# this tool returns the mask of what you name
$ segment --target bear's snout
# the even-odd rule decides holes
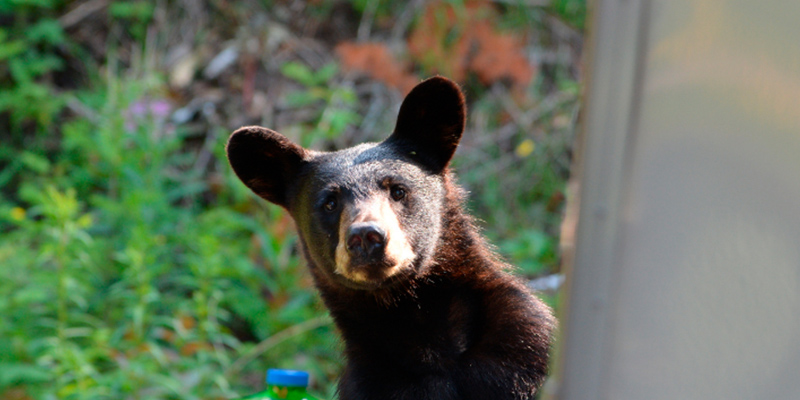
[[[353,223],[348,230],[346,240],[347,246],[347,250],[351,257],[362,259],[368,262],[382,258],[387,238],[384,229],[372,222]]]
[[[335,273],[358,285],[378,286],[387,279],[412,265],[415,255],[406,235],[388,199],[380,196],[371,196],[359,201],[345,203],[342,207],[339,230],[339,240],[335,252]]]

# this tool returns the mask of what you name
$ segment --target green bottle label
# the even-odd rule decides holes
[[[291,387],[272,385],[266,391],[243,397],[237,399],[240,400],[319,400],[305,392],[305,388],[299,387]]]

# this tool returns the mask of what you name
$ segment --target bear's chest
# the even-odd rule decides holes
[[[410,302],[392,309],[385,309],[370,315],[358,315],[341,325],[346,345],[352,359],[369,359],[373,363],[383,363],[439,369],[453,366],[463,353],[467,352],[480,335],[482,322],[478,302],[462,294],[456,293],[438,293],[416,298],[414,302]]]

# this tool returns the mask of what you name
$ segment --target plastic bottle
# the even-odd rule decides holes
[[[266,377],[266,381],[267,387],[265,391],[251,395],[239,398],[239,400],[319,400],[307,393],[307,389],[309,378],[309,374],[304,371],[300,371],[277,369],[268,369]]]

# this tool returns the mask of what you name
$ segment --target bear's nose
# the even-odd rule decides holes
[[[383,250],[386,240],[386,235],[383,229],[376,224],[371,222],[352,223],[348,231],[346,242],[348,251],[351,255],[370,258],[379,255]]]

